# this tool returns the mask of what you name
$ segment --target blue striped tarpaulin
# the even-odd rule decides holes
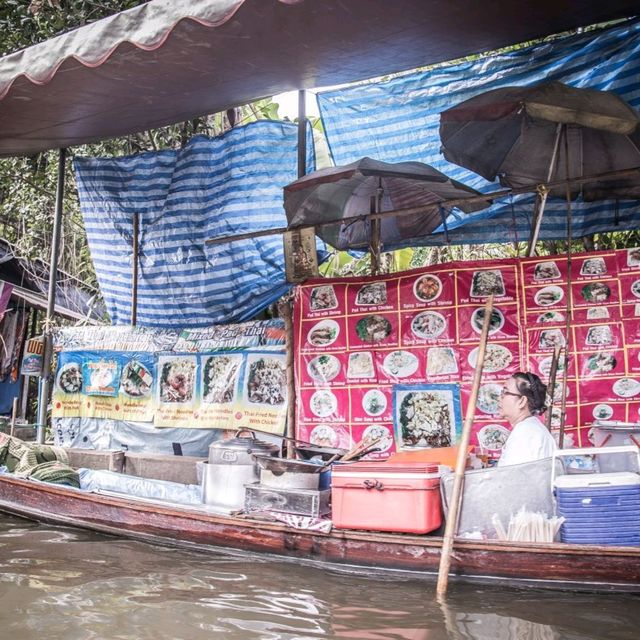
[[[640,22],[635,21],[611,28],[562,38],[513,51],[409,74],[386,81],[366,84],[318,93],[318,102],[329,145],[336,164],[347,164],[365,156],[389,162],[420,161],[431,165],[453,178],[486,193],[501,188],[467,170],[446,162],[440,152],[439,113],[482,92],[506,86],[532,84],[547,80],[558,80],[573,86],[615,91],[635,108],[640,108]],[[448,233],[437,233],[419,244],[507,242],[528,239],[534,199],[532,195],[503,199],[485,211],[448,220]],[[573,206],[573,236],[578,237],[598,232],[631,229],[640,227],[638,201],[621,200],[590,203],[576,202]],[[539,239],[562,239],[566,237],[566,203],[559,199],[548,199]]]
[[[282,187],[297,178],[297,125],[281,122],[260,121],[232,130],[219,138],[195,137],[181,150],[171,150],[118,158],[76,158],[75,165],[80,202],[91,252],[101,289],[113,324],[129,324],[131,319],[131,295],[133,215],[136,211],[140,217],[138,313],[138,325],[152,327],[199,327],[247,320],[286,292],[282,238],[278,235],[214,245],[205,244],[206,239],[286,226],[286,219],[282,203]],[[309,172],[314,169],[313,139],[309,128],[307,142]]]

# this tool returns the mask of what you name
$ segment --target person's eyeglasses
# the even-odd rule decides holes
[[[501,397],[505,396],[524,397],[523,394],[511,392],[507,389],[506,388],[502,388],[500,392]]]

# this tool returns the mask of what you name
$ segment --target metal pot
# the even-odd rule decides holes
[[[239,429],[233,439],[215,442],[209,446],[209,461],[204,464],[203,483],[203,499],[206,504],[213,506],[220,510],[230,512],[244,508],[245,484],[259,482],[259,467],[251,455],[256,454],[275,456],[279,451],[279,446],[258,440],[253,431],[246,429]],[[240,436],[247,432],[249,436]]]

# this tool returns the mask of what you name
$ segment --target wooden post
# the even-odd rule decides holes
[[[139,215],[136,211],[133,215],[132,262],[132,288],[131,311],[131,325],[136,327],[137,321],[138,282],[139,245]]]
[[[293,332],[292,306],[290,300],[282,300],[278,306],[280,315],[284,318],[286,339],[286,374],[288,405],[287,406],[286,434],[287,444],[287,458],[291,459],[295,457],[295,448],[291,441],[295,439],[295,388],[294,371]]]
[[[437,596],[444,595],[447,591],[453,541],[456,531],[460,506],[462,501],[464,474],[466,463],[468,443],[474,418],[486,351],[487,341],[493,308],[493,294],[488,297],[484,310],[485,313],[471,392],[459,445],[452,495],[445,527],[439,569],[437,587]]]

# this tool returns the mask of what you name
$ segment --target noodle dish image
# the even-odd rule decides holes
[[[328,310],[337,308],[338,304],[333,285],[323,285],[321,286],[313,287],[310,296],[310,309],[313,311]]]
[[[470,293],[471,297],[486,297],[492,294],[497,297],[505,296],[505,288],[502,274],[500,270],[485,270],[483,271],[477,271],[473,273],[471,289]]]
[[[356,305],[368,306],[383,305],[387,303],[387,292],[386,283],[382,282],[377,282],[364,285],[358,290],[355,301]]]
[[[178,358],[166,360],[161,364],[160,383],[160,401],[167,403],[188,403],[194,400],[195,375],[196,361],[190,358]]]
[[[238,379],[242,360],[242,356],[232,355],[218,355],[205,358],[203,368],[202,376],[203,402],[210,404],[224,404],[233,402],[235,397]]]

